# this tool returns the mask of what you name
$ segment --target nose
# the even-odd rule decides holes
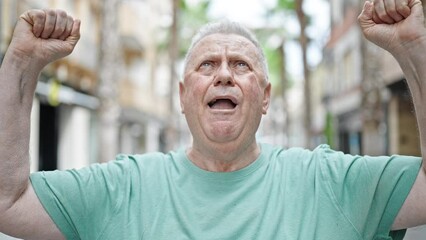
[[[217,74],[214,80],[214,86],[225,85],[232,86],[235,84],[232,72],[228,64],[224,63],[225,64],[222,64],[218,70]]]

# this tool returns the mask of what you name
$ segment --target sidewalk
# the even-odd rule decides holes
[[[426,238],[426,225],[422,225],[424,226],[415,227],[417,228],[412,228],[408,230],[406,235],[404,239],[405,240],[425,240]]]
[[[18,239],[14,238],[8,236],[1,233],[0,234],[0,240],[16,240]]]

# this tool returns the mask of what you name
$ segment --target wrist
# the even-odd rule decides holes
[[[0,94],[3,98],[4,103],[15,105],[19,103],[32,102],[33,93],[34,93],[38,78],[43,66],[36,61],[34,57],[23,52],[15,48],[9,48],[7,51],[0,68],[0,87],[1,85]]]
[[[422,37],[424,38],[419,38],[406,44],[401,44],[399,48],[392,52],[391,52],[403,70],[404,76],[410,89],[411,94],[413,98],[414,102],[424,102],[425,95],[423,94],[426,90],[426,83],[424,80],[426,77],[426,68],[424,67],[426,64],[426,37]]]
[[[37,61],[36,53],[31,49],[27,49],[17,46],[12,42],[7,50],[3,60],[2,66],[7,66],[8,70],[14,69],[14,70],[23,72],[27,73],[32,72],[36,72],[36,76],[43,69],[46,64],[44,64],[40,61]]]
[[[411,39],[406,39],[405,41],[401,41],[401,44],[389,50],[390,53],[396,57],[394,58],[400,59],[404,59],[408,58],[410,59],[423,58],[426,52],[426,35],[422,35]]]

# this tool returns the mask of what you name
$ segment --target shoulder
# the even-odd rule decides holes
[[[321,163],[323,158],[323,150],[319,147],[313,150],[297,147],[286,148],[264,144],[262,147],[262,155],[268,158],[270,168],[278,172],[276,173],[283,174],[296,178],[299,177],[307,178],[308,176],[312,178],[320,177]]]
[[[332,176],[341,175],[336,173],[339,172],[346,177],[348,173],[353,173],[357,178],[362,173],[369,177],[383,177],[385,176],[394,177],[394,174],[406,171],[417,172],[419,166],[421,162],[421,158],[413,156],[395,155],[386,156],[386,155],[377,156],[363,155],[356,155],[346,154],[340,151],[337,151],[332,149],[326,145],[321,145],[318,149],[318,153],[320,157],[323,170]]]
[[[91,165],[90,168],[98,168],[115,170],[122,171],[141,168],[146,168],[159,167],[171,159],[169,155],[161,152],[149,152],[151,153],[135,154],[124,154],[122,153],[117,155],[115,159],[106,163],[96,164]]]
[[[184,149],[179,149],[179,150],[166,153],[158,152],[153,152],[141,154],[121,154],[117,155],[116,159],[107,164],[107,168],[116,169],[120,171],[131,171],[132,174],[143,175],[147,177],[151,175],[150,172],[154,175],[160,175],[163,173],[168,173],[172,170],[177,169],[180,159],[184,157]]]
[[[288,163],[301,164],[307,164],[311,162],[315,162],[319,161],[324,158],[325,151],[330,148],[326,145],[321,145],[314,149],[314,150],[298,147],[285,148],[280,146],[275,146],[268,144],[262,144],[262,154],[266,157],[275,161]]]
[[[115,160],[110,162],[111,164],[115,164],[122,165],[120,164],[139,165],[153,165],[162,163],[165,161],[169,160],[170,158],[171,153],[166,154],[161,152],[148,152],[150,153],[138,154],[118,154],[115,159]]]
[[[382,176],[381,172],[391,176],[396,172],[405,171],[417,171],[421,162],[421,158],[417,157],[397,155],[385,156],[352,155],[331,149],[328,145],[324,144],[320,145],[313,150],[296,147],[286,149],[282,147],[266,144],[262,144],[262,154],[273,162],[280,164],[284,167],[288,167],[309,166],[310,169],[316,168],[327,178],[342,178],[346,179],[350,175],[356,178],[363,174],[367,177],[376,176]]]
[[[281,146],[273,145],[266,143],[261,143],[261,150],[263,155],[267,157],[275,158],[292,157],[297,157],[295,158],[310,156],[314,153],[312,150],[307,149],[299,147],[294,147],[286,148]]]

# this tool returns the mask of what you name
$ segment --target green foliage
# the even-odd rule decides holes
[[[185,0],[180,0],[179,19],[180,43],[179,52],[182,57],[185,53],[189,46],[191,39],[197,30],[203,25],[210,21],[207,13],[209,9],[210,5],[210,1],[206,0],[201,0],[197,5],[193,6],[186,3]]]
[[[331,147],[335,146],[334,145],[334,127],[335,127],[333,123],[333,115],[329,112],[327,112],[326,117],[326,124],[324,132],[327,142],[327,144]]]
[[[278,52],[282,50],[279,48],[272,48],[267,46],[263,48],[265,55],[265,56],[268,62],[269,72],[269,80],[271,83],[273,91],[273,95],[277,96],[282,94],[284,92],[283,90],[289,89],[293,85],[290,77],[289,74],[285,73],[285,78],[287,79],[281,79],[281,75],[280,73],[284,67],[281,57],[281,54]]]
[[[282,67],[282,63],[279,55],[277,51],[277,49],[274,49],[269,47],[265,47],[264,50],[265,55],[268,62],[269,72],[269,81],[270,81],[272,85],[272,89],[274,90],[274,95],[279,93],[282,92],[282,82],[280,78],[280,68]]]
[[[210,5],[210,1],[206,0],[201,0],[197,5],[193,6],[189,4],[184,0],[179,0],[177,12],[178,16],[179,46],[179,56],[182,57],[185,55],[190,43],[192,37],[199,28],[210,20],[208,17],[207,13]],[[165,40],[166,41],[158,42],[157,49],[162,52],[168,51],[168,48],[170,43],[171,35],[170,37],[171,32],[168,30],[165,31],[166,35]]]
[[[277,7],[277,9],[286,10],[295,10],[295,0],[278,0]]]
[[[186,1],[184,0],[179,0],[179,5],[178,3],[179,9],[185,10],[187,7]]]
[[[180,9],[179,8],[180,13],[181,21],[185,23],[185,25],[189,24],[191,25],[193,24],[198,25],[206,23],[209,19],[207,15],[208,10],[210,5],[210,1],[204,0],[200,1],[197,5],[193,6],[188,5],[184,0],[181,0]]]

